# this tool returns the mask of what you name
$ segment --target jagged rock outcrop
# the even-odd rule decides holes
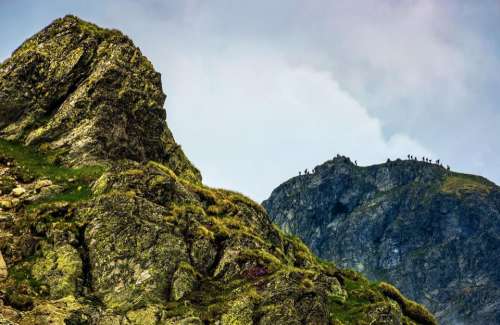
[[[167,128],[159,75],[128,39],[119,32],[102,29],[70,15],[55,22],[26,42],[0,68],[0,178],[0,248],[9,273],[0,283],[0,324],[347,324],[436,324],[433,316],[423,307],[405,298],[392,285],[372,283],[353,271],[339,269],[333,264],[319,261],[300,240],[285,234],[274,226],[261,206],[238,193],[204,186],[198,172],[184,156]]]
[[[111,159],[130,159],[140,161],[154,160],[167,163],[175,172],[180,172],[199,179],[201,175],[190,163],[174,140],[166,124],[163,106],[166,97],[162,91],[160,75],[129,38],[118,31],[103,29],[72,16],[56,21],[23,43],[0,67],[0,134],[3,138],[20,141],[29,145],[35,145],[53,154],[58,159],[70,165],[78,165]]]
[[[263,203],[274,222],[290,233],[297,235],[302,239],[322,258],[333,261],[342,266],[357,269],[373,280],[382,280],[397,284],[404,294],[425,305],[436,314],[442,324],[500,324],[500,275],[498,264],[500,257],[500,188],[482,177],[451,172],[437,165],[413,160],[399,160],[367,167],[358,167],[345,157],[338,157],[315,168],[313,173],[292,178],[275,189],[268,200]]]

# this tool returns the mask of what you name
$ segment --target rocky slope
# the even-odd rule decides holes
[[[397,289],[386,283],[371,283],[355,272],[318,260],[301,241],[280,231],[273,225],[262,207],[238,193],[204,186],[199,173],[175,142],[166,124],[160,77],[149,62],[126,36],[117,31],[103,29],[72,16],[57,20],[24,43],[0,68],[0,252],[0,324],[436,324],[433,316],[423,307],[403,297]]]
[[[450,172],[437,165],[413,160],[399,160],[367,167],[358,167],[345,157],[338,157],[315,168],[313,173],[292,178],[274,190],[269,199],[263,203],[273,221],[289,233],[298,235],[322,258],[336,262],[341,266],[354,268],[367,275],[370,279],[389,281],[400,287],[403,293],[430,308],[443,324],[500,324],[500,274],[498,266],[500,259],[500,188],[482,177]]]

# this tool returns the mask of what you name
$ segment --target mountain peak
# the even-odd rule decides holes
[[[173,137],[165,121],[166,113],[163,107],[166,97],[162,90],[161,77],[150,62],[127,36],[116,30],[104,29],[73,16],[69,15],[55,21],[22,44],[0,67],[0,136],[6,139],[19,141],[27,145],[35,145],[41,149],[58,153],[58,159],[67,165],[77,165],[121,159],[140,161],[156,160],[169,165],[175,172],[200,180],[200,173],[189,161]]]
[[[263,204],[273,221],[288,232],[304,240],[321,258],[339,263],[343,267],[355,268],[374,280],[382,280],[397,284],[404,294],[429,307],[437,316],[441,324],[497,324],[500,314],[495,307],[500,298],[497,260],[500,253],[500,238],[495,235],[500,227],[500,188],[492,182],[482,177],[454,172],[438,164],[419,160],[394,160],[366,167],[357,166],[344,157],[337,157],[314,168],[312,173],[292,178],[276,188]],[[480,286],[474,286],[470,283],[484,283]]]
[[[400,185],[415,181],[435,181],[440,179],[447,175],[453,173],[441,165],[433,163],[408,159],[408,160],[397,159],[393,160],[389,159],[385,162],[378,164],[366,166],[358,166],[357,161],[353,161],[348,157],[342,156],[338,156],[330,160],[313,168],[312,172],[306,175],[315,175],[320,177],[344,174],[355,175],[359,175],[370,178],[379,178],[384,175],[392,179]]]

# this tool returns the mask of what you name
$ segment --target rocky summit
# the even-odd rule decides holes
[[[131,40],[118,31],[103,29],[73,16],[67,16],[54,22],[24,43],[0,67],[0,324],[345,324],[436,324],[434,317],[422,306],[406,298],[393,286],[384,282],[371,282],[357,273],[317,259],[300,240],[275,227],[262,207],[239,193],[204,186],[198,171],[189,161],[174,140],[165,121],[164,99],[160,76]]]
[[[71,165],[119,159],[130,159],[138,161],[156,160],[167,164],[177,173],[200,179],[199,173],[186,158],[167,127],[163,105],[166,97],[162,91],[160,75],[129,38],[118,31],[101,29],[91,24],[84,23],[73,17],[67,17],[53,23],[23,43],[0,67],[0,133],[3,138],[34,146],[52,154],[54,158]]]
[[[398,160],[367,167],[358,167],[345,157],[339,156],[315,168],[313,172],[292,178],[275,189],[268,200],[263,203],[273,221],[289,233],[297,235],[302,239],[322,258],[335,261],[342,267],[350,267],[364,273],[372,280],[388,281],[397,285],[403,293],[430,308],[442,324],[500,324],[500,275],[498,263],[500,259],[500,187],[481,177],[453,172],[435,164],[411,160]]]

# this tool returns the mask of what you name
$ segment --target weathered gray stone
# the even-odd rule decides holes
[[[288,232],[298,235],[322,258],[334,261],[342,266],[356,269],[374,280],[386,280],[397,285],[404,294],[429,307],[439,318],[442,324],[500,324],[500,282],[498,264],[500,253],[500,188],[482,177],[450,172],[437,165],[423,162],[399,160],[379,165],[359,167],[342,156],[315,168],[315,173],[295,177],[277,187],[263,204],[274,221]]]

